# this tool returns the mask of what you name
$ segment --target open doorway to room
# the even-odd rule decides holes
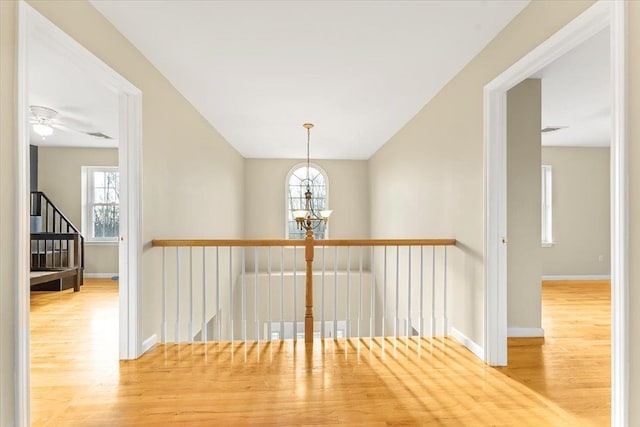
[[[34,424],[47,417],[47,411],[66,410],[65,400],[78,389],[71,385],[90,382],[92,387],[108,374],[117,377],[119,360],[139,358],[143,347],[139,339],[138,291],[140,284],[141,230],[141,91],[23,1],[19,2],[18,38],[18,179],[16,185],[19,210],[15,226],[18,232],[16,262],[19,268],[16,284],[17,304],[16,406],[20,425],[30,425],[33,411]],[[39,300],[31,295],[31,261],[40,266],[40,275],[56,274],[60,277],[42,277],[37,284],[58,287]],[[87,302],[93,296],[88,281],[102,279],[94,288],[108,293],[108,303],[95,305]],[[57,307],[40,316],[31,312],[52,304]],[[94,249],[88,240],[102,240]],[[84,168],[84,184],[82,166],[99,166],[96,170]],[[43,189],[54,195],[50,198]]]
[[[563,409],[583,415],[588,420],[603,424],[610,424],[611,376],[611,304],[610,149],[611,133],[610,36],[608,27],[588,39],[509,91],[507,97],[507,199],[509,245],[507,249],[508,301],[508,371],[530,388],[554,401]]]
[[[486,85],[484,89],[485,117],[486,204],[485,209],[485,277],[486,289],[485,322],[485,360],[493,366],[507,366],[508,301],[507,258],[507,248],[512,242],[507,236],[507,116],[507,92],[545,67],[603,30],[608,29],[611,40],[609,89],[611,94],[610,163],[610,209],[611,271],[610,362],[610,382],[604,386],[611,392],[610,404],[605,403],[603,413],[610,417],[613,425],[627,424],[628,410],[628,390],[626,386],[628,375],[628,307],[626,301],[629,287],[628,276],[628,224],[626,114],[626,44],[626,6],[620,2],[598,2],[522,58]],[[577,398],[577,393],[566,388],[570,392],[563,394],[564,403],[585,401]],[[531,305],[541,305],[539,298],[529,300]],[[588,399],[591,395],[590,390],[586,390],[581,396]],[[543,372],[544,380],[554,377]],[[539,180],[536,194],[541,197]]]
[[[118,158],[119,112],[117,94],[39,38],[33,38],[29,43],[26,76],[30,153],[30,255],[31,420],[34,425],[41,425],[76,395],[83,392],[118,370],[119,340],[118,334],[119,314],[118,300],[120,197]],[[75,378],[72,385],[63,378]]]

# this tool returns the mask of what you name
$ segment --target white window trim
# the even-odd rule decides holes
[[[289,222],[288,218],[289,204],[289,195],[288,197],[289,182],[290,178],[294,171],[302,167],[307,167],[307,162],[302,162],[294,165],[289,171],[286,176],[284,190],[285,198],[284,224],[285,232],[285,239],[290,239],[289,234]],[[328,173],[322,167],[315,163],[310,162],[308,166],[316,169],[324,176],[326,185],[326,204],[327,208],[330,208],[330,189]],[[325,226],[325,236],[323,240],[329,239],[330,223],[330,219]]]
[[[82,233],[85,238],[85,244],[92,245],[102,244],[109,245],[115,245],[119,244],[119,239],[117,235],[111,238],[96,238],[91,236],[90,223],[88,210],[89,206],[91,182],[89,182],[90,178],[94,172],[111,172],[115,171],[119,172],[119,166],[81,166],[81,227]]]
[[[551,247],[554,245],[553,232],[553,192],[552,190],[553,174],[551,165],[542,165],[541,168],[541,243],[542,247]]]

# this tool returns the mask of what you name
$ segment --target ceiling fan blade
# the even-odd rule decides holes
[[[86,122],[67,116],[60,116],[54,120],[55,122],[70,129],[80,132],[84,132],[88,131],[92,129],[91,123]]]
[[[55,122],[50,124],[53,128],[67,132],[84,133],[84,132],[71,128],[62,124],[58,122]]]

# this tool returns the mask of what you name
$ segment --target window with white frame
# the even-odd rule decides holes
[[[119,176],[118,167],[82,167],[82,227],[84,235],[88,242],[118,242],[120,213],[119,204]]]
[[[287,180],[287,193],[286,197],[287,203],[287,218],[286,237],[289,239],[305,239],[305,230],[299,230],[296,220],[293,215],[293,211],[298,210],[305,209],[305,193],[308,186],[311,191],[313,196],[311,203],[313,210],[317,213],[328,208],[328,180],[326,175],[318,166],[311,164],[309,168],[305,165],[294,167],[289,174]],[[321,222],[314,231],[314,238],[319,239],[323,239],[327,238],[327,225]]]
[[[552,222],[552,165],[542,165],[541,178],[542,176],[542,189],[541,193],[542,219],[541,230],[542,246],[549,246],[553,245]]]

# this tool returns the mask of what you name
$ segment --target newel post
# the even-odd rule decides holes
[[[306,286],[305,293],[306,291],[305,327],[305,342],[313,342],[313,328],[314,330],[313,321],[313,265],[312,267],[314,256],[314,239],[312,230],[307,230],[305,241],[306,278]]]

